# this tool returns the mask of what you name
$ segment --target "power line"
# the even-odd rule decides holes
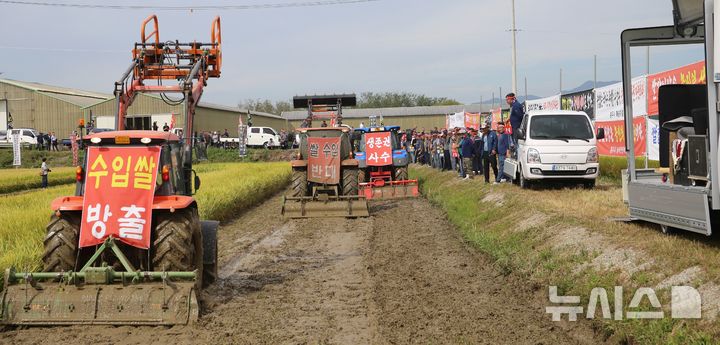
[[[381,0],[329,0],[296,2],[237,5],[212,5],[190,6],[163,6],[141,5],[124,5],[90,4],[64,3],[56,3],[32,1],[6,0],[0,0],[0,4],[8,4],[34,6],[56,7],[90,9],[130,10],[184,11],[189,10],[193,11],[198,10],[247,10],[270,9],[323,6],[353,4],[373,2]]]

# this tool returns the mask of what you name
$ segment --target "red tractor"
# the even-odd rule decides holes
[[[217,275],[217,221],[200,221],[197,202],[192,196],[201,184],[192,167],[193,127],[194,113],[208,79],[220,76],[221,59],[220,17],[212,21],[211,42],[180,43],[176,41],[160,42],[157,17],[153,15],[145,20],[141,29],[142,42],[134,44],[132,65],[114,87],[117,100],[116,130],[93,134],[83,139],[87,152],[83,166],[77,168],[77,185],[75,195],[58,198],[52,202],[52,215],[44,242],[43,273],[22,273],[9,269],[5,274],[5,289],[0,296],[0,325],[67,325],[71,324],[154,325],[188,324],[198,319],[197,291],[215,280]],[[127,110],[138,92],[169,93],[182,93],[185,140],[172,133],[146,130],[124,130]],[[160,85],[162,80],[178,80],[178,85]],[[154,31],[145,36],[146,25],[152,22]],[[146,85],[147,80],[157,80],[158,85]]]

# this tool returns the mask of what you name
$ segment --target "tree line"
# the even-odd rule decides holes
[[[404,107],[425,106],[452,105],[457,105],[462,104],[456,100],[445,97],[432,97],[421,94],[417,94],[408,92],[384,92],[380,93],[372,92],[364,92],[359,95],[356,108]],[[274,114],[278,115],[285,111],[289,111],[293,110],[292,102],[286,101],[272,101],[268,99],[263,100],[259,99],[247,99],[238,104],[240,108],[249,110]]]

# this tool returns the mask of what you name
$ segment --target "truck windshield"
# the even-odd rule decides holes
[[[586,141],[593,138],[592,128],[586,116],[580,115],[539,115],[531,118],[529,134],[531,139],[560,140],[577,139]]]

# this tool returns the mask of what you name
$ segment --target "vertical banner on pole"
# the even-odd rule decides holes
[[[77,135],[74,132],[70,134],[70,139],[72,154],[73,166],[78,166],[79,161],[78,152],[79,148]]]
[[[659,119],[653,119],[648,117],[647,124],[647,132],[648,152],[648,156],[650,160],[659,160],[659,146],[660,134]]]
[[[239,157],[243,157],[247,156],[247,125],[244,125],[242,121],[242,116],[239,117],[238,134],[238,141]]]
[[[21,155],[20,135],[20,131],[15,131],[17,132],[12,134],[13,158],[13,166],[20,166],[21,164]]]

